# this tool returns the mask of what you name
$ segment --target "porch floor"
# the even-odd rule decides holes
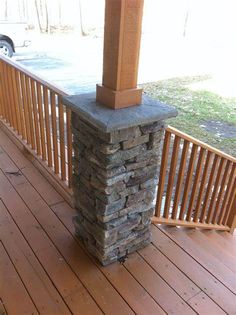
[[[107,267],[101,267],[94,259],[89,256],[74,235],[72,220],[75,210],[71,208],[5,134],[0,129],[0,314],[16,315],[39,314],[51,315],[68,314],[94,315],[99,314],[181,314],[236,314],[236,235],[232,236],[225,232],[203,231],[171,227],[152,226],[153,240],[151,245],[129,256],[124,264],[115,263]]]

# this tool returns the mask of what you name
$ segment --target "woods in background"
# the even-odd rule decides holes
[[[72,30],[76,28],[83,35],[87,35],[91,30],[93,28],[103,21],[102,16],[104,8],[104,0],[95,1],[93,0],[0,0],[0,20],[7,21],[27,22],[31,28],[35,28],[44,33],[49,33],[62,30],[63,31]],[[93,14],[96,12],[96,16],[92,20],[88,13],[91,12],[91,6],[94,7]],[[97,18],[101,18],[99,22]]]

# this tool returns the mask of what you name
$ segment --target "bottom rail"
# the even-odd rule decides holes
[[[230,227],[222,225],[214,224],[210,224],[194,222],[185,221],[176,219],[164,218],[153,217],[152,219],[152,223],[157,224],[163,224],[173,226],[181,226],[190,228],[194,228],[211,229],[225,231],[230,231]]]

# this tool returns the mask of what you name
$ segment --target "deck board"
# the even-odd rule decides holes
[[[28,291],[35,302],[40,314],[70,314],[69,310],[47,275],[43,268],[38,261],[36,257],[17,227],[1,201],[0,202],[0,213],[1,219],[4,224],[1,229],[1,233],[2,241],[6,248],[17,271],[21,276],[23,282]]]
[[[183,248],[178,245],[173,237],[168,233],[166,234],[156,226],[152,226],[153,238],[153,243],[166,257],[189,278],[218,305],[229,314],[234,314],[236,311],[236,307],[235,300],[236,296],[215,277],[213,273],[211,273],[204,268]]]
[[[1,298],[0,300],[0,314],[3,315],[7,315],[7,311],[6,310],[3,302]]]
[[[222,261],[220,252],[217,259],[215,255],[217,254],[216,250],[212,247],[210,242],[207,243],[202,237],[203,235],[198,231],[190,229],[177,228],[173,228],[167,228],[168,234],[172,236],[175,241],[183,248],[188,251],[189,254],[200,264],[207,270],[214,274],[215,277],[223,284],[235,294],[236,294],[236,277],[234,272],[226,266]]]
[[[199,232],[193,234],[183,229],[167,228],[152,226],[153,244],[131,255],[124,264],[116,263],[103,268],[86,250],[75,236],[72,218],[76,211],[67,204],[61,196],[0,129],[0,259],[0,313],[11,315],[17,314],[92,314],[183,314],[236,314],[235,277],[235,264],[236,238],[225,233]],[[15,285],[13,290],[6,282],[10,276]],[[20,309],[15,307],[15,300],[22,300]],[[219,251],[220,247],[226,258],[222,259]],[[205,242],[214,247],[208,251]]]
[[[31,298],[14,267],[6,250],[0,241],[0,259],[1,281],[1,286],[0,291],[1,297],[4,302],[5,309],[7,310],[8,314],[16,315],[20,314],[33,315],[39,314]]]

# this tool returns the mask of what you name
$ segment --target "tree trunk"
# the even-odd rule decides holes
[[[87,34],[84,29],[83,22],[83,16],[82,7],[81,0],[79,0],[79,6],[80,20],[80,27],[82,36],[86,36]]]
[[[61,0],[58,0],[58,18],[59,22],[58,20],[59,27],[61,30],[62,22],[62,11]]]
[[[50,28],[49,17],[48,8],[47,1],[45,1],[45,13],[46,27],[46,31],[49,35],[50,33]]]
[[[37,17],[38,24],[40,32],[42,33],[43,30],[42,27],[40,16],[39,7],[38,9],[38,4],[37,0],[35,0],[35,5]],[[40,1],[40,7],[41,5],[41,0]]]
[[[5,14],[4,15],[6,21],[8,18],[8,2],[9,1],[5,0]]]
[[[187,36],[186,35],[188,23],[189,15],[189,10],[187,10],[185,18],[184,25],[183,37]]]

